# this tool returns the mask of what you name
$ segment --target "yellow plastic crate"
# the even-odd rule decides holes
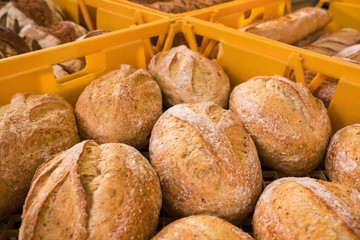
[[[228,4],[215,6],[209,11],[205,9],[190,13],[186,16],[189,16],[207,21],[218,23],[228,27],[238,29],[250,23],[256,19],[264,19],[272,17],[279,17],[286,13],[292,12],[291,5],[291,0],[250,0],[246,1],[235,1]],[[354,28],[360,31],[360,0],[320,0],[317,7],[321,7],[325,2],[329,2],[329,11],[332,13],[333,19],[329,27],[333,30],[338,30],[342,28],[349,27]]]
[[[212,12],[217,8],[215,7],[224,6],[228,6],[229,2],[206,8],[201,9],[187,12],[174,14],[172,13],[168,13],[154,9],[151,8],[138,3],[130,2],[132,1],[122,0],[111,0],[122,4],[131,6],[139,9],[143,9],[158,14],[171,18],[178,17],[182,17],[187,16],[191,14],[196,14],[200,12]],[[233,0],[233,2],[246,2],[249,0]]]
[[[123,30],[69,44],[65,44],[44,50],[23,55],[16,58],[10,58],[0,61],[0,105],[9,103],[12,95],[17,92],[48,93],[55,93],[61,95],[74,105],[83,88],[92,81],[107,72],[117,68],[123,63],[130,64],[138,68],[145,68],[153,54],[160,49],[169,50],[176,32],[183,32],[188,40],[191,49],[202,52],[207,55],[216,41],[221,41],[221,47],[218,57],[218,61],[230,78],[232,87],[257,75],[270,75],[277,74],[288,77],[291,68],[293,68],[297,77],[303,75],[303,67],[322,73],[316,79],[320,80],[325,76],[330,76],[339,79],[339,83],[329,107],[329,113],[334,131],[347,125],[360,122],[360,69],[359,65],[346,62],[334,57],[330,57],[262,38],[249,34],[242,33],[222,26],[213,24],[194,18],[187,17],[185,18],[165,19]],[[85,56],[87,65],[84,70],[56,80],[51,69],[53,64]],[[194,34],[204,37],[203,45],[198,47]],[[150,37],[159,37],[157,47],[151,46],[149,41]],[[309,87],[314,88],[314,84],[310,83]],[[166,34],[166,42],[163,41]]]
[[[93,29],[102,29],[112,31],[127,28],[133,25],[137,25],[154,21],[166,18],[165,16],[144,9],[140,9],[127,5],[108,0],[54,0],[63,10],[66,18],[71,20],[79,24],[90,27],[91,24]]]

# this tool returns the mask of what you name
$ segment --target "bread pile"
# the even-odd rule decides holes
[[[359,64],[359,57],[360,48],[355,46],[360,43],[360,32],[355,29],[349,28],[345,28],[335,31],[329,31],[327,25],[332,19],[331,13],[323,9],[307,7],[281,17],[269,19],[258,20],[240,29],[240,31],[251,33],[274,40],[290,44],[315,52],[329,56],[336,56],[350,62]],[[336,89],[338,80],[331,78],[327,78],[318,88],[314,93],[315,96],[323,101],[326,107],[328,107]],[[317,73],[311,70],[305,70],[305,79],[308,85]],[[295,75],[291,74],[290,79],[296,81]]]
[[[75,113],[66,101],[55,95],[16,94],[10,105],[0,106],[0,203],[5,206],[0,218],[18,211],[11,208],[13,202],[24,204],[19,239],[151,239],[192,239],[253,239],[233,224],[239,225],[255,210],[253,218],[255,239],[291,239],[301,236],[317,239],[325,235],[336,239],[343,236],[357,240],[360,236],[360,193],[355,188],[359,174],[357,147],[358,126],[335,134],[327,151],[331,133],[331,124],[323,103],[312,95],[306,87],[280,76],[257,76],[239,85],[230,93],[229,78],[218,63],[181,46],[155,55],[148,65],[148,71],[124,64],[90,83],[81,94],[75,106]],[[261,168],[265,165],[293,177],[277,180],[263,191],[263,179]],[[343,183],[318,181],[307,177],[324,159],[327,150],[326,167],[332,179]],[[179,219],[155,235],[161,206],[168,215]],[[149,162],[138,150],[149,151]]]
[[[233,0],[199,0],[195,1],[189,0],[159,0],[161,1],[155,0],[128,0],[130,1],[141,4],[154,9],[168,13],[173,13],[173,14],[186,12],[200,9],[205,8],[219,4],[231,1]]]
[[[71,21],[65,20],[64,14],[59,6],[52,0],[10,0],[9,2],[0,7],[0,59],[46,48],[100,34],[106,33],[108,31],[96,31],[88,33],[85,28]],[[79,71],[85,67],[85,58],[78,58],[54,65],[53,68],[55,78],[60,78]]]

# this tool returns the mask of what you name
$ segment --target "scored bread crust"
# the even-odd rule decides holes
[[[257,202],[254,213],[252,222],[255,239],[263,240],[284,239],[359,239],[360,235],[360,193],[357,191],[343,184],[334,182],[331,183],[306,177],[302,178],[289,177],[276,180],[267,186]]]
[[[73,109],[69,103],[59,96],[50,94],[39,95],[18,93],[13,96],[10,104],[1,107],[0,116],[0,186],[0,219],[5,217],[20,210],[23,204],[36,168],[52,155],[64,150],[72,146],[80,141],[77,128]]]
[[[256,21],[240,29],[240,31],[251,33],[257,35],[282,42],[290,44],[294,43],[328,24],[332,19],[331,13],[325,9],[317,8],[307,7],[281,17],[271,19],[267,19]]]
[[[334,134],[329,144],[325,160],[325,165],[326,171],[331,181],[341,182],[347,185],[360,191],[360,124],[355,124],[343,128]]]
[[[160,179],[163,195],[164,208],[171,216],[180,217],[201,214],[217,216],[236,224],[240,223],[251,212],[262,189],[262,172],[254,143],[246,132],[237,118],[234,114],[210,102],[203,102],[194,104],[179,104],[169,109],[159,118],[152,131],[149,147],[150,160]]]
[[[230,110],[237,114],[245,128],[249,132],[257,147],[260,159],[264,164],[274,169],[279,170],[289,175],[298,176],[305,176],[315,169],[323,159],[331,133],[331,126],[329,117],[326,109],[320,100],[312,96],[310,92],[306,87],[299,83],[295,83],[285,78],[276,75],[274,76],[261,76],[255,77],[235,87],[230,97]]]
[[[228,222],[220,218],[212,216],[204,215],[194,215],[196,216],[191,216],[177,220],[171,223],[161,230],[157,235],[152,238],[152,240],[175,240],[198,239],[217,240],[221,239],[242,240],[253,240],[253,238],[242,230]]]
[[[82,139],[94,139],[97,143],[118,142],[127,144],[139,149],[145,146],[148,142],[148,137],[154,124],[162,112],[162,100],[161,91],[158,85],[151,76],[145,69],[136,69],[132,66],[123,64],[119,70],[115,70],[108,73],[95,80],[83,90],[76,104],[75,110]]]
[[[190,103],[206,101],[210,101],[222,107],[226,107],[228,104],[228,99],[230,91],[230,83],[226,74],[215,59],[211,60],[198,53],[191,50],[182,45],[177,47],[173,48],[166,52],[160,52],[152,58],[148,66],[148,69],[150,73],[158,83],[162,91],[163,95],[164,104],[167,108],[180,103]]]
[[[125,144],[113,143],[98,145],[93,141],[82,141],[73,147],[50,158],[36,171],[30,190],[25,203],[19,235],[19,239],[125,239],[149,239],[153,234],[156,228],[161,206],[161,191],[159,181],[154,170],[145,158],[134,148]]]

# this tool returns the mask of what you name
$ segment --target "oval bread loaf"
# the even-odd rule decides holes
[[[325,159],[325,163],[326,171],[331,181],[341,182],[360,191],[360,124],[355,124],[346,127],[342,129],[335,133],[330,142]]]
[[[80,141],[77,128],[73,109],[69,103],[59,96],[50,94],[40,95],[18,93],[13,96],[10,104],[0,107],[0,219],[21,210],[32,179],[37,167],[52,155],[71,147]]]
[[[310,92],[306,87],[299,83],[295,83],[285,78],[276,75],[274,76],[261,76],[255,77],[237,86],[233,91],[230,98],[230,110],[237,114],[245,128],[250,134],[256,145],[260,160],[266,165],[274,169],[279,170],[289,175],[300,176],[305,176],[315,169],[323,159],[331,133],[331,126],[327,111],[322,102],[318,99],[312,96]]]
[[[104,75],[87,86],[80,96],[76,104],[75,110],[82,139],[92,139],[99,143],[118,142],[127,144],[139,149],[145,146],[148,142],[151,129],[162,112],[162,98],[159,86],[145,69],[136,69],[132,66],[123,64],[119,70],[115,70]]]
[[[298,41],[312,33],[322,28],[328,24],[332,19],[331,13],[325,9],[319,8],[306,7],[294,12],[281,17],[270,19],[266,19],[253,22],[244,27],[240,31],[246,32],[261,36],[267,38],[290,44],[294,43]]]
[[[40,239],[144,239],[149,239],[153,234],[156,228],[161,206],[161,193],[159,181],[154,170],[145,158],[134,148],[125,144],[113,143],[98,145],[93,141],[83,141],[73,147],[50,158],[43,164],[37,170],[24,206],[19,236],[19,240]]]
[[[171,216],[180,217],[202,214],[218,216],[236,224],[240,222],[251,212],[262,189],[262,172],[254,143],[244,129],[236,116],[231,112],[222,108],[211,102],[203,102],[190,104],[179,104],[167,110],[159,119],[153,128],[149,146],[150,158],[152,164],[160,179],[163,193],[164,208]]]
[[[171,223],[161,230],[152,240],[182,240],[195,239],[218,240],[222,239],[237,240],[252,240],[253,238],[248,234],[243,231],[230,223],[220,218],[212,216],[202,215],[197,215],[180,219],[176,221]]]
[[[358,191],[340,183],[331,183],[310,178],[296,178],[292,177],[279,179],[267,186],[257,202],[252,221],[255,239],[261,240],[284,239],[343,239],[354,240],[360,238],[360,194]]]
[[[152,58],[148,66],[148,69],[150,73],[158,83],[162,91],[164,100],[164,105],[167,107],[182,103],[192,103],[206,101],[210,101],[222,107],[227,107],[230,90],[230,83],[226,74],[216,60],[211,60],[198,53],[191,50],[182,45],[177,47],[173,48],[166,52],[160,52]]]

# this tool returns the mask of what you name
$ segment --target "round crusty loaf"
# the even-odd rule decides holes
[[[139,149],[145,146],[148,142],[148,138],[152,128],[158,118],[162,113],[162,98],[160,89],[158,85],[147,71],[143,69],[138,70],[131,66],[122,64],[120,70],[115,70],[100,77],[87,86],[80,96],[76,104],[75,110],[82,139],[92,139],[99,143],[118,142],[127,144]]]
[[[217,216],[236,224],[240,222],[251,212],[262,189],[262,172],[254,143],[244,129],[236,116],[230,110],[225,110],[211,102],[203,102],[190,104],[179,104],[167,110],[159,119],[153,129],[150,141],[149,148],[151,162],[160,179],[163,193],[164,208],[171,216],[180,217],[202,214]]]
[[[0,219],[5,217],[20,210],[23,204],[31,182],[34,173],[38,166],[44,162],[49,157],[74,145],[80,141],[77,128],[73,109],[69,103],[59,96],[48,94],[43,95],[25,94],[14,94],[10,104],[0,107]]]
[[[245,128],[249,132],[257,147],[260,159],[264,164],[274,169],[282,171],[288,175],[301,176],[307,175],[317,167],[323,159],[331,133],[331,126],[327,111],[322,102],[318,99],[312,96],[310,92],[306,87],[299,83],[295,83],[285,78],[276,75],[274,76],[261,76],[255,77],[246,82],[239,85],[234,89],[230,97],[230,110],[237,114]]]
[[[230,91],[230,83],[227,76],[219,64],[214,60],[207,59],[206,57],[189,49],[186,46],[182,45],[165,52],[160,52],[151,59],[148,69],[150,73],[158,83],[162,91],[164,99],[164,104],[167,108],[180,103],[190,103],[206,101],[210,101],[222,107],[226,107],[228,103],[228,99]]]
[[[253,238],[242,230],[228,222],[220,218],[212,216],[202,215],[197,215],[180,219],[176,221],[171,223],[161,230],[152,240],[178,240],[195,239],[218,240],[222,239],[239,240],[252,240]]]
[[[359,239],[360,235],[360,193],[354,189],[340,183],[331,183],[310,178],[298,178],[291,177],[279,179],[267,186],[257,202],[252,221],[255,239],[259,240],[286,239],[351,239]]]
[[[346,127],[342,129],[335,133],[330,142],[325,159],[325,163],[326,171],[331,181],[341,182],[360,191],[360,124],[355,124]]]
[[[125,144],[113,143],[98,145],[93,141],[83,141],[73,147],[50,158],[37,169],[27,198],[24,207],[19,235],[19,239],[123,239],[149,239],[153,234],[156,228],[161,206],[161,191],[159,181],[154,170],[145,158],[134,148]]]

